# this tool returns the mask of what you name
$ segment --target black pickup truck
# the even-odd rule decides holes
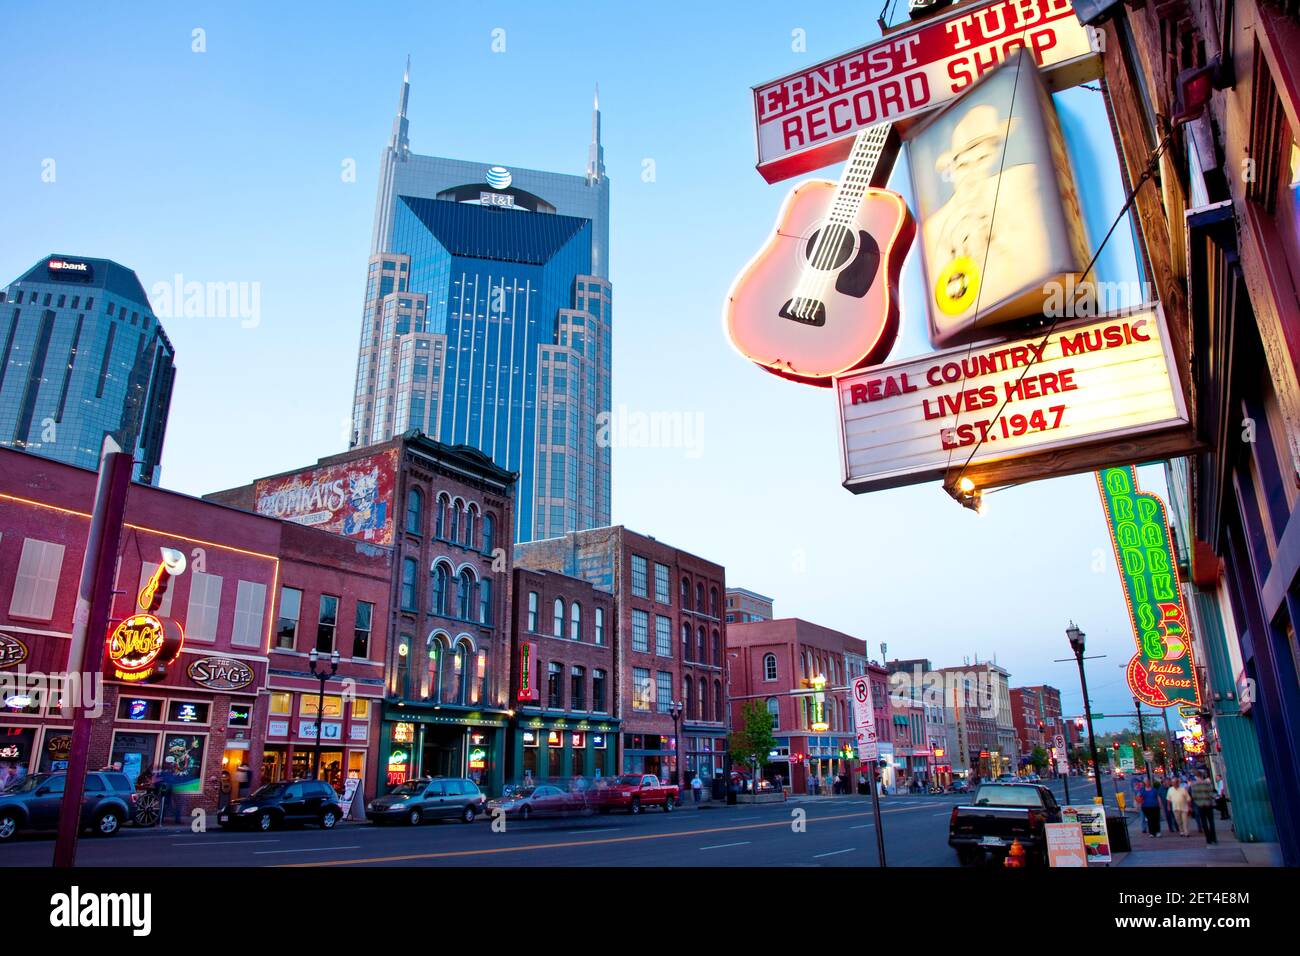
[[[1046,863],[1045,823],[1061,822],[1061,811],[1050,790],[1044,786],[1029,784],[983,784],[976,790],[974,802],[954,807],[950,817],[948,844],[955,849],[960,863],[966,865],[982,862],[986,854],[996,859],[1004,859],[1013,842],[1018,839],[1025,851],[1027,863]]]

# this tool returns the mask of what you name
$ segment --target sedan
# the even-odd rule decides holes
[[[488,802],[489,815],[498,808],[507,815],[526,820],[536,815],[559,815],[580,812],[586,809],[584,795],[580,792],[562,790],[547,784],[516,789],[506,796]]]

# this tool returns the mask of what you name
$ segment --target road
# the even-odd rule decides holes
[[[870,798],[854,797],[792,799],[787,803],[682,810],[669,814],[654,809],[636,817],[620,814],[508,821],[505,832],[494,832],[489,821],[432,823],[416,828],[344,823],[329,833],[313,828],[276,830],[269,833],[124,830],[110,839],[84,837],[79,843],[78,865],[115,867],[136,866],[601,866],[720,867],[793,866],[854,867],[877,865],[876,839]],[[961,799],[955,796],[888,796],[881,801],[888,862],[891,866],[956,866],[955,854],[947,845],[948,816]],[[0,866],[50,866],[54,839],[47,834],[31,834],[0,848]],[[1092,792],[1073,786],[1075,800]]]

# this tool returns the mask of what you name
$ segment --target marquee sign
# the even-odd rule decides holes
[[[536,662],[537,644],[532,642],[521,642],[519,646],[518,657],[519,666],[517,699],[522,702],[536,702],[540,699],[539,690],[537,686],[537,666]]]
[[[187,666],[187,674],[194,683],[214,690],[225,691],[239,690],[248,686],[254,682],[255,674],[252,668],[243,661],[230,657],[199,657]]]
[[[854,373],[836,380],[844,486],[856,493],[938,479],[971,459],[971,465],[1028,457],[1038,453],[1185,427],[1189,420],[1173,360],[1166,347],[1167,328],[1159,308],[1061,324],[1050,334],[938,352]]]
[[[890,33],[875,42],[753,88],[758,172],[771,183],[845,160],[857,133],[876,124],[906,121],[954,99],[983,74],[1021,47],[1030,50],[1051,87],[1058,90],[1098,77],[1101,66],[1069,0],[994,0],[956,5],[952,10]]]
[[[165,666],[176,659],[183,644],[183,631],[178,623],[170,619],[161,619],[150,613],[136,613],[116,623],[110,630],[107,642],[107,654],[114,678],[131,683],[153,681],[165,675]]]
[[[0,631],[0,669],[13,668],[28,658],[28,647],[21,639]]]
[[[1166,506],[1157,495],[1138,490],[1135,468],[1130,466],[1098,470],[1097,479],[1138,650],[1125,669],[1132,695],[1153,708],[1200,704],[1192,651],[1191,636],[1182,595]]]

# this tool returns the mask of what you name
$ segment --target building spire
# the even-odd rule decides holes
[[[410,55],[408,54],[405,67],[397,111],[390,140],[389,146],[396,154],[397,158],[404,160],[409,156],[409,149],[407,110],[409,97],[410,81]]]
[[[599,103],[599,89],[597,83],[593,100],[592,127],[592,138],[589,150],[587,173],[587,179],[589,183],[604,180],[605,174],[603,147],[601,140],[601,121]]]

